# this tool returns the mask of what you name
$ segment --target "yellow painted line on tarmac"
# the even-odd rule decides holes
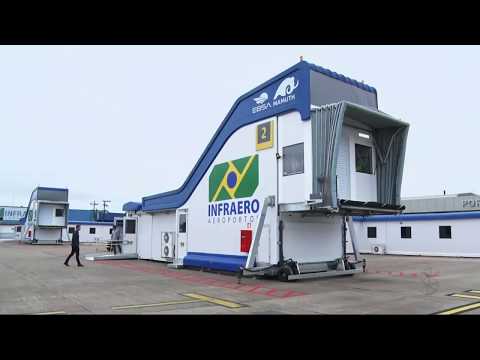
[[[471,304],[468,305],[457,307],[447,310],[438,313],[438,315],[452,315],[462,313],[468,311],[474,310],[475,309],[480,308],[480,302],[475,303]]]
[[[37,313],[33,315],[51,315],[66,314],[66,312],[64,311],[54,311],[56,312],[51,312]]]
[[[451,294],[450,296],[454,297],[470,299],[480,300],[480,296],[471,295],[461,294]]]
[[[188,293],[186,294],[182,294],[187,297],[188,297],[202,301],[214,304],[233,309],[244,307],[247,306],[241,304],[222,299],[212,297],[194,293]]]
[[[172,301],[159,303],[149,304],[130,305],[122,306],[118,306],[112,307],[112,310],[118,310],[131,309],[140,308],[155,307],[162,306],[175,305],[186,304],[190,303],[201,302],[200,300],[179,300],[177,301]]]

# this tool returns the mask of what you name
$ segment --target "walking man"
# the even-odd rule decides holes
[[[73,234],[72,239],[72,245],[71,243],[72,248],[71,252],[67,258],[64,263],[65,267],[70,265],[68,263],[70,259],[75,253],[76,257],[77,265],[80,267],[84,266],[80,263],[79,254],[79,235],[80,225],[76,225],[76,228]]]

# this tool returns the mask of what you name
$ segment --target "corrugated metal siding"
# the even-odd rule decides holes
[[[480,210],[480,196],[477,195],[473,196],[457,196],[453,197],[451,196],[427,198],[411,199],[402,199],[401,204],[406,206],[405,213],[416,213],[439,212],[466,211],[476,211]]]
[[[336,169],[338,192],[337,197],[341,199],[350,199],[350,162],[349,145],[348,132],[345,126],[342,130],[342,135],[341,135],[339,151],[337,161],[337,171]]]

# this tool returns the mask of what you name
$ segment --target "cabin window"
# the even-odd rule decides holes
[[[356,171],[362,173],[372,174],[373,170],[372,165],[372,149],[371,147],[359,144],[355,144],[355,153]]]
[[[16,228],[16,232],[21,232],[21,226],[17,226]]]
[[[439,237],[441,238],[450,239],[451,237],[451,226],[439,226]]]
[[[89,234],[96,234],[96,228],[95,227],[91,227],[90,229],[89,227]]]
[[[68,233],[69,232],[71,234],[73,234],[75,230],[75,228],[73,227],[69,227]]]
[[[367,230],[367,237],[370,238],[376,238],[377,236],[376,227],[368,227]]]
[[[304,143],[300,143],[284,147],[283,148],[283,176],[287,176],[292,175],[304,173]]]
[[[411,238],[411,227],[407,226],[402,226],[401,229],[401,238]]]
[[[60,209],[59,208],[55,209],[55,216],[58,217],[63,217],[64,215],[64,209]]]
[[[126,220],[125,225],[125,233],[128,234],[135,234],[136,226],[135,220]]]
[[[186,220],[186,214],[180,214],[179,217],[179,233],[186,233],[186,225],[187,227]]]

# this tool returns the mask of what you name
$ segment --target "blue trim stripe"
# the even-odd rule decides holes
[[[362,222],[385,222],[408,221],[417,221],[440,220],[446,220],[469,219],[476,219],[480,218],[480,211],[470,211],[466,212],[455,212],[433,213],[400,214],[398,215],[382,215],[360,216],[356,216],[352,217],[353,221]]]
[[[225,271],[238,272],[240,268],[245,266],[247,260],[247,256],[228,255],[220,254],[203,253],[195,252],[188,252],[183,261],[183,265],[186,266],[198,267]]]

